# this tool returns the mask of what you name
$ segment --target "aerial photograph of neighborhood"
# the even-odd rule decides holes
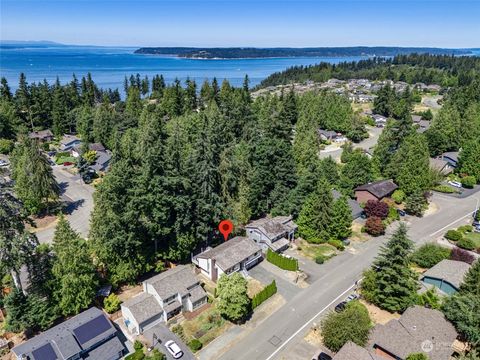
[[[0,0],[0,360],[480,360],[480,0]]]

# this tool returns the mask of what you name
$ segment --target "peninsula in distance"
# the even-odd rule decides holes
[[[288,47],[276,48],[233,47],[219,48],[179,47],[143,47],[136,50],[135,54],[162,55],[169,55],[184,58],[212,59],[264,58],[295,57],[337,57],[360,56],[392,56],[416,53],[426,53],[434,55],[471,55],[473,49],[456,49],[425,47],[385,47],[379,46],[373,47],[358,46],[354,47],[324,47],[292,48]]]

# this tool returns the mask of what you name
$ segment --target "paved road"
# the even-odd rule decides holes
[[[354,144],[354,148],[358,148],[366,150],[376,145],[377,142],[380,135],[383,130],[383,128],[372,127],[368,126],[367,128],[370,136],[366,139],[357,144]],[[342,149],[340,148],[329,149],[329,145],[325,150],[320,151],[320,158],[325,158],[329,156],[336,160],[340,160]]]
[[[62,198],[67,200],[71,203],[67,207],[67,217],[73,229],[80,233],[81,236],[88,237],[90,214],[93,209],[93,194],[94,190],[92,186],[84,184],[78,175],[73,175],[62,169],[62,166],[52,166],[53,172],[62,190]],[[48,243],[52,242],[55,228],[56,227],[52,226],[36,233],[40,243]]]
[[[289,353],[303,338],[312,324],[318,320],[325,310],[330,308],[349,293],[365,268],[369,267],[378,252],[379,248],[387,240],[388,236],[379,237],[354,247],[335,257],[319,267],[318,271],[322,274],[310,287],[301,290],[286,304],[275,313],[254,329],[248,333],[241,334],[235,344],[219,358],[223,360],[250,360],[257,359],[261,360],[284,359],[293,358]],[[438,211],[423,218],[414,218],[406,219],[409,229],[409,236],[418,244],[434,240],[443,234],[446,229],[455,227],[470,217],[476,205],[479,194],[463,199],[457,199],[434,194],[432,200],[438,207]]]

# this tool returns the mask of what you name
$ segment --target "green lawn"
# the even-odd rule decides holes
[[[471,233],[464,234],[465,238],[471,239],[475,244],[476,248],[480,248],[480,233],[471,232]]]

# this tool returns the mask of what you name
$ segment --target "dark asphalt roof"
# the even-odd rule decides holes
[[[347,198],[347,201],[349,206],[351,210],[353,219],[360,217],[363,211],[363,210],[359,203],[351,198]],[[341,193],[334,189],[332,191],[332,196],[335,200],[339,199],[342,195]]]
[[[368,191],[373,195],[380,199],[389,195],[399,187],[391,180],[381,180],[379,181],[373,182],[366,184],[360,186],[355,189],[355,191]]]

